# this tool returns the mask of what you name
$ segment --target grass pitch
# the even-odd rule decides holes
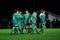
[[[60,40],[60,29],[45,29],[45,30],[44,34],[37,34],[35,31],[34,34],[29,34],[31,35],[27,34],[26,33],[25,29],[24,32],[25,34],[12,35],[10,35],[11,29],[0,29],[0,40]],[[39,32],[39,29],[38,30]]]

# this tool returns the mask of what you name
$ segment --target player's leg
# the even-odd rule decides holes
[[[17,28],[16,27],[16,26],[12,28],[12,30],[11,34],[17,34],[18,32]]]
[[[16,30],[19,30],[20,34],[22,30],[21,29],[21,22],[22,21],[18,20],[17,25],[18,25],[18,29]]]
[[[25,21],[26,32],[28,33],[28,30],[27,19]]]
[[[19,26],[22,27],[20,29],[20,33],[23,34],[23,26]]]
[[[28,34],[28,26],[26,26],[26,31]]]
[[[17,28],[18,24],[17,26],[17,20],[15,19],[12,21],[13,25],[12,32],[15,33],[17,32]]]
[[[24,25],[23,21],[21,25],[22,32],[22,34],[24,29]]]
[[[15,30],[16,34],[18,34],[18,27],[17,25]]]
[[[32,33],[34,33],[34,30],[38,33],[37,27],[35,23],[32,23]]]
[[[19,29],[21,35],[23,32],[23,28],[20,24]]]
[[[24,25],[22,23],[21,26],[21,33],[23,34]]]
[[[15,34],[15,25],[14,23],[11,31],[11,34]]]
[[[28,23],[27,22],[28,28],[28,33],[31,34],[32,29],[31,22],[29,22],[31,20],[28,20]]]
[[[42,33],[44,33],[45,25],[45,23],[42,23],[42,27],[40,31]]]
[[[44,30],[46,27],[45,23],[43,23],[42,28],[42,32],[43,34]]]
[[[22,30],[20,25],[19,28],[19,32],[22,33]]]
[[[38,34],[37,26],[35,24],[35,29]]]
[[[23,33],[23,26],[22,29],[21,28],[22,31],[22,35]]]
[[[32,26],[30,24],[28,28],[28,33],[31,34],[32,28]]]
[[[17,23],[15,24],[14,33],[17,34],[18,34],[18,27]]]
[[[20,21],[19,26],[19,31],[22,35],[22,25]]]
[[[34,33],[34,24],[33,23],[31,24],[32,28],[32,33]]]
[[[14,34],[15,32],[15,26],[14,28],[13,26],[12,31],[11,33]]]

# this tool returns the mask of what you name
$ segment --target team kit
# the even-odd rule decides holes
[[[41,13],[39,15],[40,21],[42,25],[42,27],[39,32],[37,29],[37,25],[36,27],[37,21],[36,23],[37,17],[37,12],[34,11],[30,16],[30,14],[28,10],[27,9],[23,15],[22,11],[17,10],[12,16],[12,24],[13,26],[11,32],[13,34],[18,34],[18,30],[20,33],[21,34],[25,33],[23,32],[25,28],[26,29],[26,33],[30,33],[28,34],[34,33],[35,30],[37,34],[38,33],[42,32],[43,34],[44,30],[44,28],[46,27],[45,23],[46,25],[45,14],[45,10],[41,10]]]

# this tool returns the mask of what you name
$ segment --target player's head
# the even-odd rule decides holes
[[[37,13],[35,12],[32,13],[35,15],[37,15]]]
[[[41,13],[45,13],[45,10],[41,10]]]
[[[22,14],[22,11],[20,11],[20,14]]]
[[[29,13],[29,11],[27,10],[24,12]]]
[[[17,10],[16,13],[19,13],[19,10]]]

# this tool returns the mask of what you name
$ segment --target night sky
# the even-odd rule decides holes
[[[59,12],[60,14],[60,5],[59,1],[55,0],[57,1],[53,0],[54,1],[49,0],[51,1],[47,0],[42,1],[44,0],[24,0],[26,1],[22,0],[18,1],[20,0],[11,0],[5,1],[7,0],[1,0],[0,3],[0,18],[5,17],[6,18],[10,18],[13,13],[14,10],[20,10],[25,11],[26,9],[30,11],[31,12],[35,10],[35,11],[39,11],[39,10],[43,9],[50,12],[54,13],[58,15],[60,15]]]

